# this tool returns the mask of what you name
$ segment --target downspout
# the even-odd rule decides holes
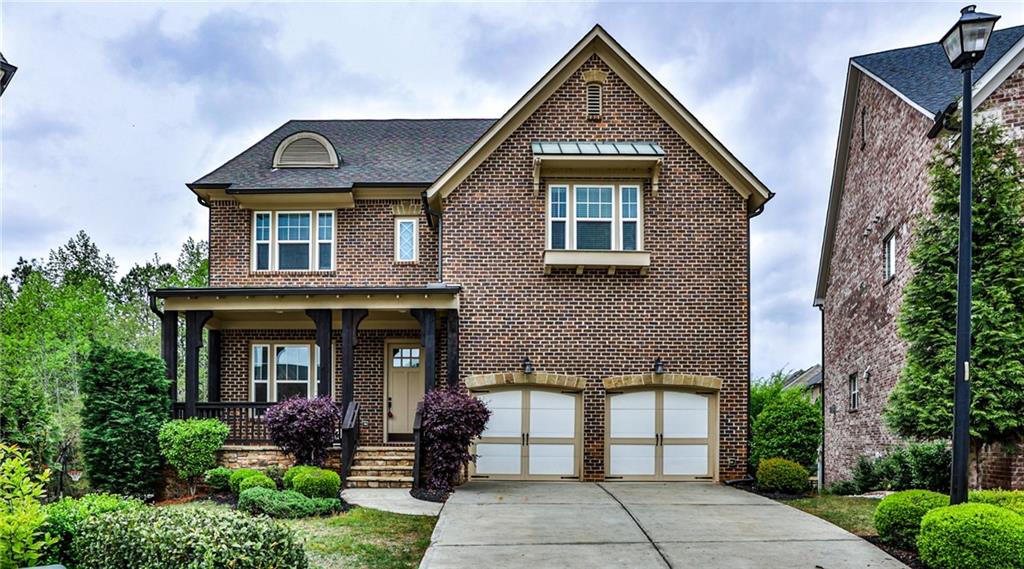
[[[428,226],[433,228],[435,219],[437,226],[437,283],[440,284],[444,283],[443,270],[443,222],[442,211],[430,208],[426,192],[421,192],[421,198],[423,210],[427,218]]]
[[[148,293],[149,301],[149,308],[157,317],[162,319],[164,315],[164,312],[158,309],[156,305],[156,300],[155,295],[151,292]]]
[[[821,315],[821,326],[820,339],[821,347],[821,394],[820,401],[822,421],[821,442],[819,458],[818,487],[819,495],[823,491],[825,484],[824,474],[825,472],[825,437],[826,433],[825,429],[826,411],[825,401],[826,387],[825,344],[825,317],[824,304],[818,305]]]

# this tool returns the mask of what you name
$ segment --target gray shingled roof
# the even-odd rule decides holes
[[[230,184],[231,190],[280,189],[342,189],[361,184],[431,184],[493,124],[494,119],[397,119],[393,120],[291,120],[248,149],[192,184]],[[312,131],[325,137],[334,145],[339,161],[339,168],[272,168],[273,157],[278,144],[290,135],[302,131]]]
[[[933,43],[919,46],[898,49],[855,57],[851,60],[859,65],[923,108],[934,114],[942,110],[950,103],[958,99],[962,91],[961,71],[952,69],[940,44]],[[1024,25],[994,31],[984,57],[975,67],[973,78],[976,82],[1018,41],[1024,36]]]

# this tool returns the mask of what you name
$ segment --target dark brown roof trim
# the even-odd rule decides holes
[[[440,285],[417,287],[230,287],[162,288],[153,290],[150,294],[157,298],[212,296],[304,296],[387,294],[454,294],[461,291],[461,285],[438,284]]]

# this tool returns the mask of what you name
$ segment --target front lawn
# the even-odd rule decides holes
[[[303,540],[311,568],[337,568],[341,567],[385,569],[410,568],[418,565],[429,544],[436,517],[400,515],[366,508],[357,507],[347,512],[324,518],[311,518],[277,521],[293,528]],[[171,508],[200,508],[216,510],[230,510],[229,506],[204,500],[189,503],[164,506]]]
[[[874,512],[879,503],[877,499],[832,495],[822,495],[810,497],[787,500],[784,503],[826,520],[860,537],[870,537],[877,536],[873,521]]]

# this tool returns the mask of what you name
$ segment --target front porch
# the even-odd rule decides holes
[[[358,446],[415,445],[417,405],[423,394],[443,382],[454,385],[458,382],[458,286],[432,286],[419,288],[296,288],[162,289],[152,292],[152,307],[162,320],[162,353],[166,366],[174,418],[217,418],[230,426],[228,445],[266,446],[270,441],[262,416],[271,405],[292,397],[331,397],[341,408],[345,417],[338,425],[336,445],[340,447],[342,476],[349,471]],[[183,370],[184,390],[179,390],[179,373]],[[184,366],[179,366],[180,349],[184,348]],[[185,340],[179,343],[179,329]],[[162,310],[156,304],[162,298]]]

